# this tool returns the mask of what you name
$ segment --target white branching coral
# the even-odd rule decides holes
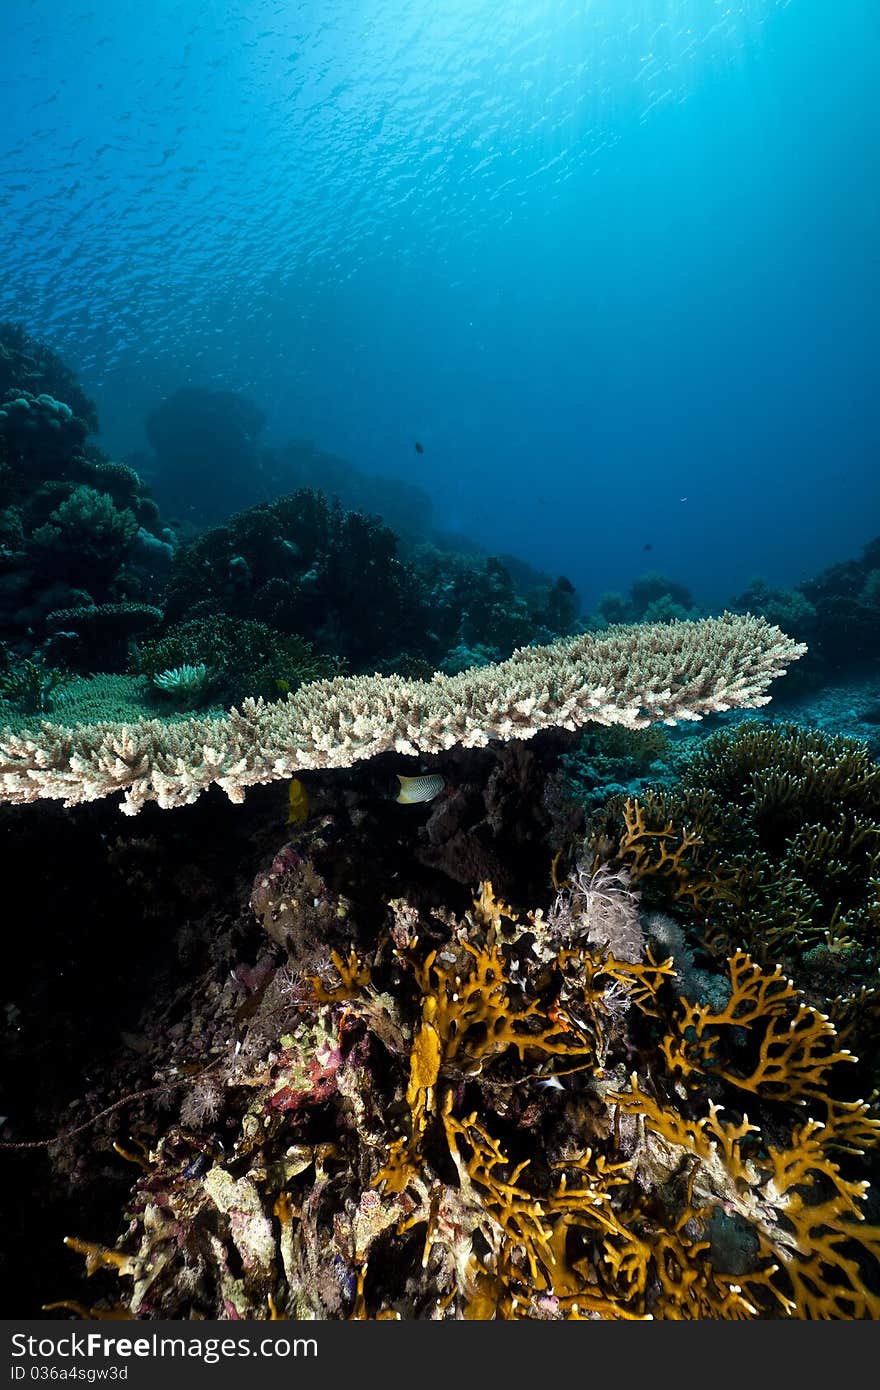
[[[766,687],[807,649],[761,617],[726,613],[718,618],[613,628],[517,651],[507,661],[425,681],[379,676],[341,677],[308,683],[276,704],[247,700],[221,718],[142,719],[127,723],[101,722],[70,727],[44,721],[27,730],[0,730],[0,801],[19,803],[54,797],[69,806],[123,792],[122,811],[134,815],[147,800],[168,808],[190,803],[215,782],[235,801],[242,801],[247,786],[290,777],[305,769],[348,767],[386,752],[437,754],[454,746],[481,747],[493,740],[529,739],[545,728],[575,729],[589,722],[635,728],[702,718],[706,713],[766,704]]]

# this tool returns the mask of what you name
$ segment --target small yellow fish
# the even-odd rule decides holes
[[[288,808],[287,825],[299,826],[305,823],[309,815],[310,805],[308,793],[299,778],[293,778],[289,784],[288,797]]]
[[[412,804],[431,801],[444,789],[445,783],[444,778],[438,774],[428,774],[413,776],[404,776],[396,774],[397,779],[400,784],[399,794],[393,799],[397,802],[403,804]]]

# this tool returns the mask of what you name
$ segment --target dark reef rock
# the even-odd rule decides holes
[[[163,508],[178,510],[201,525],[219,521],[235,511],[264,499],[267,493],[261,476],[257,442],[266,420],[261,408],[239,392],[198,387],[183,387],[160,404],[146,417],[145,432],[158,460],[154,486]]]

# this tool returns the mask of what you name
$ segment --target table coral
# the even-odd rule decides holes
[[[725,614],[719,618],[617,629],[519,650],[504,662],[426,681],[377,676],[345,677],[309,682],[277,704],[248,700],[221,719],[195,719],[169,724],[153,718],[128,724],[63,727],[46,722],[23,733],[0,732],[0,801],[29,802],[43,797],[60,798],[69,806],[122,791],[124,811],[134,815],[148,799],[166,807],[190,804],[215,782],[239,803],[247,786],[288,777],[308,768],[348,767],[392,749],[400,754],[437,753],[456,747],[484,747],[492,741],[526,740],[547,729],[574,729],[591,722],[639,728],[656,723],[699,719],[711,711],[760,706],[770,699],[765,690],[804,649],[761,620]]]

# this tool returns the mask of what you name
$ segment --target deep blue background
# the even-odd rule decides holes
[[[433,493],[437,519],[573,579],[589,604],[650,568],[690,584],[700,602],[717,608],[756,575],[788,585],[857,550],[880,530],[880,388],[877,350],[880,132],[875,76],[880,49],[878,0],[374,0],[251,0],[247,3],[9,0],[0,63],[4,134],[0,136],[0,316],[18,318],[68,357],[100,404],[103,444],[118,456],[143,444],[144,413],[183,382],[245,389],[270,413],[269,439],[306,435],[367,469],[419,481]]]

